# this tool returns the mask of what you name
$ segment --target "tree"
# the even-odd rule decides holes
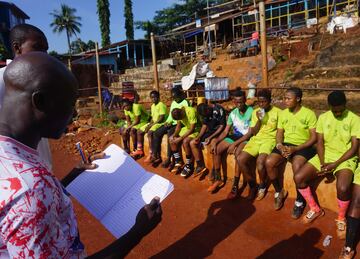
[[[59,56],[58,52],[57,52],[54,50],[50,51],[48,53],[50,56],[57,57]]]
[[[150,39],[150,35],[152,31],[155,34],[159,33],[158,32],[158,26],[157,26],[150,21],[149,20],[147,21],[136,21],[134,24],[136,29],[140,29],[144,31],[145,31],[144,39]]]
[[[97,0],[97,12],[100,25],[102,43],[102,47],[106,46],[110,44],[110,18],[109,1],[107,0]]]
[[[53,22],[49,25],[54,28],[53,29],[54,34],[55,33],[62,33],[64,30],[66,33],[69,51],[70,56],[71,54],[71,49],[70,40],[71,36],[75,35],[80,32],[80,28],[82,24],[80,23],[81,19],[81,17],[75,15],[76,11],[76,9],[68,6],[64,4],[61,4],[61,9],[59,10],[55,10],[51,13],[49,14],[53,16]]]
[[[91,40],[89,40],[86,45],[87,45],[87,50],[94,50],[95,48],[95,42]]]
[[[157,34],[164,34],[170,31],[175,28],[194,21],[196,12],[199,17],[204,16],[208,13],[204,9],[207,5],[207,0],[182,0],[182,3],[176,3],[171,6],[167,8],[157,11],[152,21],[138,21],[135,23],[137,27],[135,28],[144,30],[147,34],[150,27],[153,32]],[[222,3],[225,1],[209,0],[209,5]]]
[[[3,43],[0,40],[0,60],[4,60],[3,61],[10,57],[11,56],[9,52]]]
[[[88,48],[87,44],[84,42],[79,38],[76,40],[71,42],[71,46],[72,52],[76,54],[79,53],[86,51]]]
[[[128,40],[133,40],[134,38],[134,25],[132,7],[132,0],[125,0],[124,4],[124,10],[125,24],[126,36]]]

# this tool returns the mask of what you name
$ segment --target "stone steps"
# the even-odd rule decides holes
[[[346,89],[359,88],[360,90],[360,78],[358,77],[350,77],[346,78],[340,78],[318,79],[304,79],[294,80],[289,83],[289,85],[296,86],[303,88],[315,88],[313,89],[320,88],[342,88]]]
[[[338,78],[336,79],[345,78],[353,78],[360,77],[360,65],[343,65],[345,66],[337,67],[319,67],[308,69],[305,70],[297,74],[294,78],[295,79],[325,79]]]

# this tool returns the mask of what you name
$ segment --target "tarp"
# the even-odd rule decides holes
[[[203,32],[205,30],[201,29],[198,29],[198,30],[190,32],[184,34],[184,38],[189,38]]]

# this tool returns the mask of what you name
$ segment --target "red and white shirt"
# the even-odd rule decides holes
[[[71,200],[64,192],[61,184],[50,171],[45,163],[39,156],[37,151],[26,146],[11,138],[0,136],[0,258],[82,258],[84,254],[84,250],[79,238],[77,224]]]

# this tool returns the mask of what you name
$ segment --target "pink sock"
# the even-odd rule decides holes
[[[346,201],[344,201],[337,199],[338,207],[339,207],[338,216],[338,220],[344,220],[345,218],[346,213],[350,203],[350,200]]]
[[[311,192],[311,191],[310,187],[308,187],[304,189],[298,189],[298,190],[309,205],[309,206],[312,211],[319,212],[320,210],[320,208],[316,202]]]

